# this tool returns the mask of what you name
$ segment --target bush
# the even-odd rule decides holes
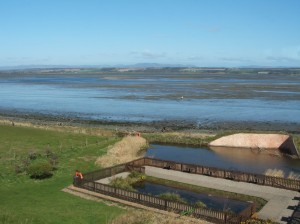
[[[204,202],[200,201],[197,201],[194,205],[196,206],[194,207],[204,208],[208,207],[207,206]]]
[[[29,165],[27,169],[27,173],[31,178],[38,179],[42,179],[47,178],[52,176],[52,172],[51,172],[53,169],[52,165],[47,161],[39,161],[35,163]]]
[[[168,193],[163,193],[159,195],[160,198],[176,202],[183,203],[188,203],[182,198],[181,198],[179,194],[167,192]]]
[[[132,191],[137,191],[132,187],[131,183],[132,184],[130,180],[131,179],[125,178],[127,179],[123,179],[122,177],[116,177],[118,178],[114,178],[110,183],[111,186],[125,190]]]
[[[29,152],[28,157],[29,160],[35,160],[39,157],[41,156],[41,155],[34,151],[30,151],[32,152]]]

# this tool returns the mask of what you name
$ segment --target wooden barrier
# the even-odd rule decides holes
[[[204,208],[195,207],[191,205],[170,201],[153,196],[136,192],[120,189],[107,185],[95,182],[97,180],[115,175],[116,174],[127,171],[136,171],[144,173],[145,171],[145,166],[150,166],[190,173],[201,175],[205,175],[220,178],[252,183],[286,189],[299,191],[300,187],[300,181],[276,177],[272,177],[259,174],[249,173],[222,169],[214,167],[210,167],[192,164],[182,163],[151,158],[142,158],[123,164],[99,170],[84,174],[84,179],[79,182],[75,183],[76,186],[82,188],[125,200],[164,210],[172,211],[178,213],[189,211],[193,216],[213,222],[218,223],[239,224],[244,221],[248,220],[255,211],[255,204],[252,204],[238,214],[232,214],[227,212]]]
[[[246,182],[269,186],[291,190],[300,191],[300,180],[289,179],[277,177],[268,176],[260,174],[250,173],[223,169],[214,167],[210,167],[192,164],[183,163],[179,163],[172,161],[168,161],[151,158],[145,158],[145,161],[144,165],[162,168],[191,173],[210,176],[220,178],[228,179],[236,181]]]
[[[298,191],[300,190],[300,181],[298,180],[289,179],[277,177],[273,177],[260,174],[249,173],[229,170],[214,167],[210,167],[192,164],[182,163],[151,158],[142,158],[123,164],[112,167],[94,171],[89,173],[84,174],[84,179],[88,181],[97,180],[114,175],[115,174],[127,171],[131,168],[137,171],[141,171],[144,169],[138,167],[150,166],[173,170],[209,176],[237,181],[252,183],[286,189]]]
[[[200,218],[217,223],[220,223],[220,220],[223,223],[238,224],[242,221],[249,219],[252,214],[249,213],[248,208],[244,210],[242,215],[238,214],[232,214],[225,212],[212,209],[196,207],[192,206],[192,205],[171,201],[157,197],[137,192],[130,191],[117,188],[107,185],[92,181],[86,182],[77,187],[82,188],[96,192],[136,203],[163,210],[171,211],[177,213],[187,212],[195,217]],[[249,205],[250,209],[251,209],[252,205]]]

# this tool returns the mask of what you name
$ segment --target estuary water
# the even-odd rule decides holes
[[[255,77],[239,76],[229,77],[206,75],[170,75],[166,74],[154,75],[149,74],[133,75],[128,74],[116,75],[44,75],[28,75],[24,77],[0,77],[0,110],[12,110],[25,113],[35,113],[55,115],[66,115],[84,119],[101,120],[146,122],[150,121],[173,120],[191,121],[199,125],[203,125],[215,122],[235,121],[274,122],[300,124],[300,77],[294,77],[276,76],[276,78],[268,77]]]

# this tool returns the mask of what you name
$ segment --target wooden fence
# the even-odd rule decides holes
[[[192,164],[182,163],[145,157],[127,163],[104,169],[91,172],[84,175],[86,180],[98,180],[103,178],[108,177],[121,172],[135,170],[142,171],[144,166],[150,166],[173,170],[184,172],[197,174],[226,179],[237,181],[252,183],[279,188],[291,190],[298,191],[300,190],[300,180],[289,179],[277,177],[268,176],[260,174],[250,173],[223,169],[214,167],[210,167]]]
[[[192,164],[180,163],[172,161],[161,160],[152,158],[144,158],[137,161],[133,161],[128,164],[134,164],[138,163],[139,165],[144,159],[144,166],[150,166],[157,167],[179,171],[197,174],[201,175],[205,175],[214,177],[228,179],[232,180],[237,181],[252,183],[286,189],[298,191],[300,190],[300,180],[289,179],[277,177],[273,177],[260,174],[249,173],[223,169],[214,167],[210,167]]]
[[[96,192],[136,203],[163,210],[171,211],[177,213],[185,212],[190,214],[195,217],[207,220],[216,223],[240,224],[241,222],[249,219],[253,213],[250,212],[254,211],[253,209],[253,205],[251,205],[239,214],[234,214],[226,212],[205,208],[196,207],[191,205],[171,201],[157,197],[137,192],[130,191],[117,188],[104,184],[99,183],[94,181],[89,181],[85,180],[80,184],[76,186],[82,188]]]
[[[146,157],[123,164],[99,170],[84,174],[84,178],[82,181],[75,183],[76,186],[82,188],[129,201],[160,209],[176,212],[178,213],[185,212],[189,213],[196,217],[217,223],[238,224],[250,218],[255,211],[255,205],[253,204],[249,206],[244,210],[238,214],[232,214],[227,212],[214,210],[205,208],[195,207],[191,205],[170,201],[146,194],[120,189],[94,181],[112,176],[119,173],[127,171],[132,171],[145,172],[145,166],[150,166],[196,174],[228,179],[236,181],[248,182],[263,185],[299,191],[300,187],[300,181],[276,177],[272,177],[258,174],[248,173],[229,170],[192,164],[182,163],[151,158]]]

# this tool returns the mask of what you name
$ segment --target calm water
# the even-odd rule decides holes
[[[264,79],[260,77],[240,78],[228,77],[228,78],[205,75],[192,76],[178,75],[138,75],[132,76],[124,74],[112,76],[107,75],[91,76],[51,76],[47,75],[6,78],[0,78],[0,109],[10,109],[26,113],[35,112],[47,114],[74,116],[85,119],[125,121],[187,120],[193,121],[197,124],[207,124],[218,121],[244,121],[300,123],[300,81],[298,77],[284,77]]]
[[[208,209],[209,208],[219,210],[228,210],[228,209],[233,212],[238,213],[246,208],[249,204],[249,203],[241,201],[226,198],[211,196],[205,194],[201,194],[175,188],[157,184],[151,183],[146,181],[141,185],[139,185],[135,187],[139,192],[154,195],[156,196],[167,192],[179,194],[181,198],[188,202],[189,203],[194,204],[199,201],[204,202]]]
[[[300,175],[300,160],[297,160],[286,157],[281,157],[265,154],[260,153],[246,149],[227,149],[225,148],[221,149],[213,150],[206,148],[195,148],[178,146],[158,145],[153,144],[147,151],[146,156],[152,157],[165,160],[169,160],[176,161],[184,163],[189,163],[202,165],[216,167],[233,170],[255,173],[263,174],[267,169],[278,169],[283,170],[286,176],[291,172],[296,173]]]

